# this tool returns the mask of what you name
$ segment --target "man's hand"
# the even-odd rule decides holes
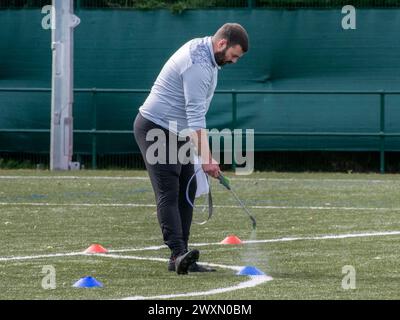
[[[218,178],[221,172],[218,162],[212,158],[211,159],[210,163],[202,164],[202,167],[205,173],[213,177],[214,178]]]
[[[220,171],[219,163],[213,158],[209,147],[208,138],[205,129],[200,129],[192,133],[191,139],[195,146],[198,154],[201,160],[203,171],[214,178],[218,178],[220,174],[221,170]]]

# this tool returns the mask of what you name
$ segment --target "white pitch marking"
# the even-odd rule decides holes
[[[329,240],[353,238],[368,237],[385,236],[400,235],[400,231],[388,231],[386,232],[379,232],[359,233],[347,234],[325,235],[310,237],[289,237],[272,239],[256,240],[244,240],[243,244],[264,243],[287,242],[291,241],[312,240]],[[166,246],[149,246],[151,247],[118,249],[114,250],[108,250],[111,254],[89,254],[82,252],[63,253],[42,255],[24,256],[4,257],[0,257],[0,261],[30,260],[35,259],[70,256],[80,256],[78,255],[87,256],[115,256],[122,257],[119,255],[111,255],[114,253],[119,253],[141,251],[155,251],[166,248]],[[192,247],[200,247],[216,245],[228,246],[219,242],[212,243],[195,243],[189,245]],[[140,259],[144,260],[148,258],[130,256],[125,257],[135,257],[135,259]],[[167,259],[157,258],[158,260],[163,262],[168,261]],[[239,267],[231,267],[235,269]],[[214,266],[220,266],[215,264]]]
[[[300,182],[304,181],[313,182],[356,182],[379,183],[383,183],[387,182],[396,183],[400,183],[399,180],[359,179],[328,179],[306,178],[247,178],[229,177],[230,180],[235,181],[251,181],[292,182]],[[31,179],[46,180],[50,179],[67,180],[86,180],[90,179],[95,180],[138,180],[149,181],[149,177],[136,177],[102,176],[0,176],[0,179],[12,179],[16,180],[23,179]]]
[[[368,237],[381,236],[400,235],[400,231],[389,231],[385,232],[378,232],[360,233],[348,234],[328,235],[324,235],[312,237],[289,237],[273,239],[257,240],[243,240],[242,242],[243,244],[266,243],[285,242],[307,240],[330,240],[352,238]],[[126,252],[145,251],[150,251],[155,250],[166,249],[166,246],[153,246],[155,247],[135,248],[131,248],[115,250],[109,250],[109,252],[122,253]],[[190,244],[190,247],[203,247],[217,245],[227,246],[218,242],[212,243],[196,243]]]
[[[0,257],[0,262],[5,261],[11,261],[28,260],[32,260],[46,258],[53,258],[70,256],[74,256],[85,255],[84,253],[80,252],[70,252],[72,253],[67,253],[49,254],[37,255],[29,256],[25,256],[5,257]]]
[[[250,280],[245,281],[233,286],[222,288],[213,289],[206,291],[173,294],[153,296],[148,297],[142,296],[134,296],[121,299],[123,300],[138,300],[161,299],[166,299],[177,298],[202,296],[209,295],[213,295],[254,287],[269,281],[273,281],[272,277],[265,275],[259,276],[250,276]],[[150,261],[154,261],[167,262],[168,259],[157,258],[147,257],[142,257],[125,255],[101,254],[95,254],[95,256],[106,258],[123,259],[146,260]],[[244,267],[238,266],[230,266],[221,264],[205,263],[198,263],[200,264],[212,267],[216,267],[233,270],[237,272],[241,270]]]
[[[400,209],[400,208],[388,208],[358,207],[349,207],[317,206],[270,206],[250,205],[245,206],[252,209],[288,209],[293,210],[291,209],[300,210],[344,210],[348,211],[352,210],[373,211],[399,211]],[[234,205],[216,205],[213,207],[218,208],[241,208],[240,206]]]
[[[136,296],[124,298],[124,299],[129,300],[158,299],[165,299],[185,297],[191,297],[208,295],[212,295],[248,288],[257,286],[268,281],[274,280],[273,278],[268,276],[250,276],[250,280],[238,284],[230,287],[213,289],[208,291],[184,293],[146,297],[140,296]],[[282,242],[304,240],[316,240],[339,239],[362,237],[382,236],[393,235],[400,235],[400,231],[390,231],[388,232],[376,232],[352,234],[332,235],[327,235],[312,237],[298,237],[262,240],[256,240],[244,241],[245,244],[275,242]],[[28,260],[46,258],[70,256],[91,256],[106,257],[118,259],[124,259],[147,260],[163,262],[169,261],[168,259],[148,257],[126,256],[111,254],[87,254],[80,252],[74,252],[70,253],[41,255],[16,257],[0,257],[0,261],[5,261]],[[242,268],[238,266],[228,266],[220,264],[202,263],[206,265],[229,269],[237,271]],[[221,244],[219,243],[204,243],[202,244],[193,244],[196,246]],[[152,250],[161,249],[163,246],[148,247]],[[128,250],[143,250],[146,248],[138,248],[136,249],[125,249]],[[122,252],[122,250],[118,250],[118,252]]]
[[[59,203],[46,203],[42,202],[32,203],[12,203],[2,202],[1,201],[0,206],[19,206],[17,205],[26,206],[42,206],[46,207],[51,206],[56,206],[77,207],[152,207],[152,208],[157,206],[154,204],[139,204],[131,203],[123,204],[109,203],[111,204],[103,203],[97,203],[99,204],[93,203],[94,204],[88,203],[63,203],[65,204]]]
[[[114,249],[108,250],[108,252],[113,253],[135,252],[142,251],[157,251],[162,249],[166,249],[169,248],[165,245],[160,245],[162,246],[152,246],[141,248],[134,248],[120,249],[112,250]],[[211,245],[216,245],[221,244],[216,242],[217,243],[198,243],[190,244],[191,247],[201,247]]]
[[[142,300],[165,299],[180,298],[195,297],[209,295],[214,295],[234,291],[249,288],[255,287],[269,281],[273,280],[273,278],[265,275],[259,276],[250,276],[250,280],[245,281],[238,284],[234,286],[223,288],[213,289],[208,291],[196,292],[185,293],[164,295],[152,296],[148,297],[140,296],[136,296],[124,298],[123,300]]]
[[[144,257],[128,255],[105,254],[104,254],[89,254],[93,256],[94,256],[110,258],[119,259],[126,259],[141,260],[145,260],[163,262],[167,262],[170,260],[168,259],[162,258],[148,257]],[[231,266],[220,264],[202,262],[198,264],[212,267],[216,267],[238,271],[242,270],[243,266]],[[111,250],[108,252],[116,252]]]
[[[123,298],[122,300],[138,300],[161,299],[168,299],[177,298],[192,297],[210,295],[214,295],[238,290],[247,288],[251,288],[272,280],[274,279],[269,276],[263,275],[265,276],[250,276],[250,280],[245,281],[233,286],[222,288],[212,289],[207,291],[193,292],[163,295],[144,297],[146,296],[135,296]],[[169,259],[154,258],[148,257],[128,256],[108,254],[104,255],[105,254],[97,255],[96,256],[108,258],[121,259],[126,259],[145,260],[167,262]],[[237,266],[230,266],[221,264],[205,263],[200,263],[200,264],[209,266],[213,267],[217,267],[236,271],[240,271],[243,267]]]
[[[259,243],[263,243],[284,242],[304,240],[325,240],[346,239],[351,238],[372,237],[381,236],[400,235],[400,231],[391,231],[389,232],[378,232],[364,233],[354,234],[332,235],[327,235],[312,237],[291,237],[274,239],[264,240],[252,240],[244,241],[242,242],[246,244]]]
[[[113,253],[119,253],[130,252],[147,251],[157,251],[162,249],[166,249],[169,248],[165,245],[160,245],[162,246],[152,246],[140,248],[124,249],[118,249],[112,250],[114,249],[108,250],[108,252]]]
[[[250,276],[250,280],[245,281],[233,286],[222,288],[213,289],[206,291],[182,293],[147,297],[141,296],[136,296],[124,298],[121,300],[137,300],[160,299],[168,299],[180,297],[189,297],[219,294],[257,286],[263,283],[273,280],[273,278],[269,276]],[[167,262],[168,259],[149,257],[129,256],[110,254],[87,254],[80,252],[72,252],[74,253],[54,254],[42,255],[19,257],[0,258],[0,261],[27,260],[45,258],[72,256],[93,256],[105,258],[122,259],[127,259],[151,261],[163,262]],[[205,263],[200,264],[228,269],[236,271],[240,271],[243,267],[237,266],[230,266],[221,264]]]
[[[54,206],[77,207],[140,207],[145,207],[154,208],[157,206],[154,204],[126,203],[97,203],[99,204],[93,203],[52,203],[38,202],[28,203],[20,202],[22,203],[14,202],[0,202],[0,206],[39,206],[47,207]],[[360,207],[356,207],[312,206],[269,206],[251,205],[247,205],[247,208],[254,209],[274,209],[297,210],[337,210],[352,211],[356,210],[363,211],[400,211],[399,207],[389,208]],[[237,209],[242,207],[235,205],[214,205],[214,208],[231,209]]]
[[[138,260],[151,261],[164,262],[168,262],[169,260],[170,259],[151,257],[145,257],[137,256],[125,255],[107,254],[98,254],[94,253],[96,254],[87,254],[90,256],[104,257],[118,259],[127,259]]]
[[[0,257],[0,262],[11,261],[27,260],[31,260],[47,258],[69,257],[72,256],[91,256],[112,258],[119,259],[127,259],[153,261],[164,262],[168,262],[170,259],[151,257],[144,257],[129,255],[117,255],[111,253],[119,252],[123,252],[123,250],[109,250],[110,254],[104,253],[95,253],[75,252],[65,253],[49,254],[26,256],[4,257]],[[239,266],[230,266],[221,264],[209,263],[202,262],[198,264],[200,264],[208,266],[229,269],[236,271],[240,271],[243,267]],[[129,249],[129,251],[143,251],[151,249],[152,250],[156,250],[164,247],[160,246],[158,247],[149,247],[145,248]]]
[[[103,176],[105,177],[99,176],[0,176],[0,179],[3,179],[8,180],[6,179],[15,180],[25,179],[42,180],[47,180],[51,179],[58,180],[86,180],[90,179],[93,180],[144,180],[146,181],[150,179],[147,177],[119,177]]]

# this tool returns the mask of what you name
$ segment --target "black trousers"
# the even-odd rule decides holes
[[[186,191],[189,180],[194,174],[194,165],[191,163],[187,164],[183,164],[179,161],[178,156],[179,149],[186,141],[177,141],[176,146],[172,152],[176,154],[177,163],[170,163],[169,159],[170,135],[169,131],[146,119],[139,113],[134,122],[134,135],[144,160],[151,182],[155,195],[157,207],[157,215],[163,236],[164,242],[172,251],[172,256],[178,256],[187,250],[189,237],[193,214],[193,209],[186,199]],[[155,141],[146,141],[146,134],[153,129],[158,129],[164,132],[166,139],[166,153],[165,164],[159,163],[151,164],[146,157],[147,150]],[[189,187],[189,197],[192,203],[193,203],[197,186],[195,177]],[[173,135],[173,137],[177,139],[177,135]]]

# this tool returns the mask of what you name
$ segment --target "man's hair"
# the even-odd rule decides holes
[[[240,24],[234,23],[226,23],[217,31],[213,38],[217,40],[226,39],[228,47],[232,47],[236,45],[240,45],[244,53],[248,51],[249,47],[249,42],[248,35],[246,31]]]

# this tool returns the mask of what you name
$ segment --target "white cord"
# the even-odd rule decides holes
[[[208,208],[209,214],[208,219],[200,223],[196,222],[195,221],[196,224],[203,225],[207,223],[210,219],[212,215],[213,210],[212,201],[211,190],[211,186],[209,182],[209,176],[206,174],[209,191],[206,202],[207,202],[203,209],[201,210],[204,212],[207,206]],[[200,166],[195,172],[189,180],[186,189],[186,199],[187,201],[193,209],[196,209],[194,204],[191,200],[189,196],[189,192],[190,186],[193,180],[196,176],[198,172],[199,172],[203,169]]]

